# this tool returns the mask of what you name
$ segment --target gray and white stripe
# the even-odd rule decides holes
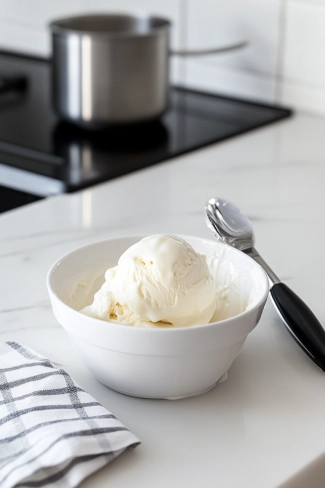
[[[75,487],[88,475],[109,462],[129,447],[136,447],[140,441],[130,432],[109,412],[73,381],[66,371],[58,367],[50,361],[27,348],[14,342],[0,344],[0,484],[1,488],[26,487],[39,487],[43,486],[59,488]]]

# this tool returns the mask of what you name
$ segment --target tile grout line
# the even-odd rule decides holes
[[[274,101],[277,103],[281,103],[283,98],[283,89],[284,71],[285,51],[286,43],[287,21],[287,0],[282,0],[280,8],[279,17],[279,24],[278,43],[276,64],[275,75]]]
[[[179,26],[179,33],[178,40],[180,49],[184,49],[188,48],[188,28],[189,24],[188,11],[189,6],[188,4],[188,0],[179,0],[179,13],[178,11],[180,21]],[[178,61],[178,66],[177,83],[181,85],[186,85],[187,71],[187,65],[186,61],[181,58]]]

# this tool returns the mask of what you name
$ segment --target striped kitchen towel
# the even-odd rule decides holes
[[[25,487],[43,487],[68,488],[77,486],[83,479],[109,462],[129,447],[136,447],[139,443],[138,438],[129,431],[108,411],[77,385],[65,371],[37,353],[14,342],[0,344],[0,488]]]

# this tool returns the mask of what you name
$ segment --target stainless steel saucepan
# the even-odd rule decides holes
[[[168,19],[156,17],[139,17],[131,15],[112,14],[71,17],[54,21],[50,25],[52,34],[53,56],[53,87],[54,107],[60,117],[86,127],[96,127],[108,124],[122,124],[149,120],[160,117],[166,109],[168,104],[169,72],[169,55],[200,55],[218,53],[243,47],[246,43],[242,42],[229,46],[204,50],[171,52],[170,47],[170,32],[171,24]]]

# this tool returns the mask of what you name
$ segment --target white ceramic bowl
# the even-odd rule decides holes
[[[183,328],[143,328],[107,322],[92,318],[78,312],[82,308],[91,303],[94,295],[104,281],[104,272],[108,268],[116,265],[120,256],[125,250],[145,236],[131,236],[102,241],[82,247],[64,256],[53,265],[48,274],[47,285],[55,317],[67,331],[76,344],[85,363],[98,380],[116,391],[137,397],[174,399],[197,395],[210,389],[223,377],[239,352],[247,336],[258,323],[268,295],[269,285],[265,272],[257,263],[241,252],[219,242],[196,237],[182,236],[198,252],[205,254],[209,260],[213,255],[219,256],[217,278],[219,286],[230,285],[229,298],[230,307],[224,306],[219,312],[224,319],[210,324]],[[244,311],[232,317],[231,306]]]

